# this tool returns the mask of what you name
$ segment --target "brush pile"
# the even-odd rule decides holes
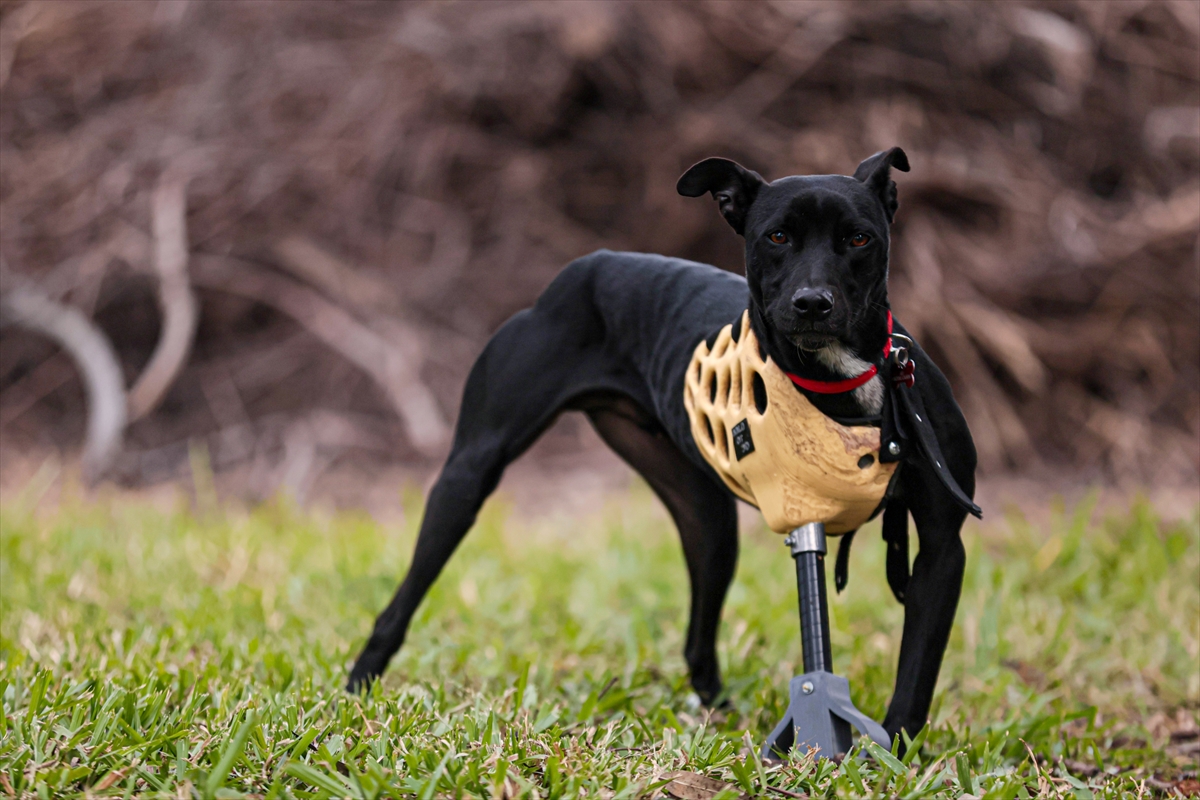
[[[334,462],[430,464],[445,448],[465,372],[492,329],[533,300],[566,261],[600,247],[662,252],[741,269],[740,244],[709,203],[677,197],[675,179],[693,161],[727,155],[771,178],[794,173],[851,173],[860,159],[892,144],[905,148],[914,170],[898,177],[901,206],[893,241],[892,306],[950,376],[976,436],[984,472],[1052,470],[1123,483],[1194,480],[1200,431],[1200,12],[1190,0],[1134,2],[530,3],[459,4],[208,3],[158,2],[0,4],[0,208],[4,341],[0,361],[0,419],[9,453],[83,447],[87,472],[140,486],[184,474],[202,442],[217,473],[237,471],[247,494],[268,494],[281,483],[303,490]]]

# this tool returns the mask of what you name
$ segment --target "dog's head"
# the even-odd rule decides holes
[[[678,180],[677,191],[692,198],[710,191],[728,223],[745,239],[745,262],[753,312],[769,328],[768,337],[778,345],[788,342],[800,351],[817,352],[839,341],[856,352],[868,339],[878,339],[881,332],[872,332],[887,309],[886,281],[888,269],[889,227],[898,206],[896,187],[890,176],[890,169],[910,170],[905,153],[895,146],[861,162],[853,177],[837,175],[791,176],[768,182],[759,175],[727,159],[711,158],[694,165]]]

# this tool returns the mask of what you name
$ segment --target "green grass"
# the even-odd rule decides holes
[[[1196,765],[1168,742],[1169,729],[1195,723],[1200,695],[1200,545],[1197,522],[1165,525],[1144,505],[1105,520],[1086,506],[1035,527],[1015,517],[967,527],[968,575],[926,738],[901,763],[878,753],[839,765],[806,757],[785,766],[759,764],[752,752],[784,709],[786,681],[800,670],[793,572],[780,538],[760,528],[744,534],[739,572],[726,607],[719,651],[732,709],[711,717],[693,705],[681,654],[689,587],[674,528],[646,490],[640,488],[589,518],[516,523],[502,503],[491,503],[420,611],[407,644],[369,698],[353,698],[341,692],[348,665],[408,563],[418,517],[383,525],[363,516],[306,514],[281,501],[248,511],[181,504],[173,513],[118,496],[64,502],[52,511],[33,513],[31,490],[0,505],[0,698],[0,794],[21,796],[322,797],[659,797],[668,770],[696,771],[734,785],[727,795],[791,792],[826,797],[1143,797]],[[892,685],[903,612],[886,587],[878,528],[870,525],[855,544],[848,590],[831,602],[835,662],[863,711],[882,718]]]

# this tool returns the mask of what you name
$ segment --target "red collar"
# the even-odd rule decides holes
[[[862,386],[878,374],[878,365],[872,365],[866,371],[855,377],[837,381],[822,381],[803,378],[794,374],[785,372],[788,378],[796,385],[811,392],[823,394],[837,394],[851,391]],[[892,345],[893,321],[890,309],[887,313],[887,335],[883,349],[883,360],[887,359],[891,352]]]

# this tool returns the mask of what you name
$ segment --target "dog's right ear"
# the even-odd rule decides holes
[[[721,158],[709,158],[694,165],[683,174],[677,183],[677,191],[681,196],[698,197],[709,191],[718,202],[720,211],[726,220],[739,235],[744,235],[745,217],[765,181],[760,175],[730,160]]]

